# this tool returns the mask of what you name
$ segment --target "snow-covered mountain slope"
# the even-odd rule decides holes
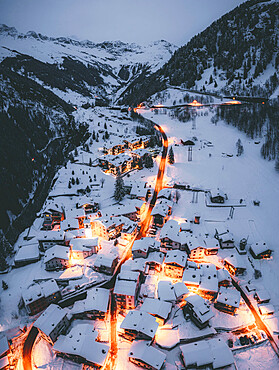
[[[186,87],[200,91],[215,92],[226,94],[251,95],[257,96],[276,97],[276,89],[278,85],[279,57],[278,49],[279,23],[279,1],[250,0],[242,4],[213,23],[205,30],[191,39],[188,43],[177,50],[169,61],[159,70],[144,80],[136,80],[121,98],[124,103],[135,104],[143,101],[156,92],[164,90],[169,85]]]
[[[27,74],[29,78],[41,81],[46,87],[59,89],[64,92],[71,90],[92,99],[96,94],[102,97],[110,96],[123,86],[128,84],[137,76],[143,73],[147,75],[154,72],[165,64],[177,48],[173,45],[163,40],[154,42],[147,46],[142,46],[120,42],[105,42],[97,44],[90,41],[77,41],[66,37],[54,38],[45,36],[31,31],[26,34],[19,33],[16,28],[0,25],[0,61],[21,74]],[[66,96],[59,93],[61,97],[71,99],[71,95]],[[62,79],[65,83],[61,84]]]

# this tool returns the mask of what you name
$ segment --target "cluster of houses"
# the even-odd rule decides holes
[[[150,152],[146,149],[148,147],[150,139],[149,137],[138,136],[128,140],[124,140],[109,147],[104,146],[103,150],[105,154],[97,159],[99,165],[105,173],[110,173],[114,175],[121,174],[125,173],[137,168],[141,169],[146,158],[150,156]]]

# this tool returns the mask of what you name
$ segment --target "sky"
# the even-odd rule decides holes
[[[31,30],[49,36],[68,36],[81,40],[89,39],[94,42],[111,41],[120,40],[124,42],[134,42],[140,44],[147,44],[153,41],[164,39],[178,46],[185,44],[196,34],[200,32],[221,16],[245,1],[242,0],[114,0],[0,0],[0,22],[17,28],[19,32],[25,33]]]

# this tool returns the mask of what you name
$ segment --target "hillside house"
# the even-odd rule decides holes
[[[136,272],[128,271],[122,271],[117,277],[114,289],[114,293],[116,300],[118,309],[134,309],[137,304],[137,298],[139,287],[139,283],[140,273]]]
[[[60,335],[58,339],[54,345],[53,349],[59,356],[66,357],[75,362],[79,364],[83,363],[95,369],[104,369],[108,361],[109,355],[109,346],[106,344],[98,342],[99,333],[98,332],[91,323],[85,322],[74,326],[67,335]]]
[[[21,299],[19,304],[20,306],[24,305],[28,314],[30,315],[34,315],[40,312],[46,308],[46,307],[52,303],[55,303],[61,299],[61,293],[59,288],[55,280],[52,279],[39,284],[36,283],[31,285],[27,288],[23,290]]]
[[[215,304],[214,302],[214,307],[221,311],[226,312],[224,313],[234,314],[237,308],[239,308],[240,300],[241,297],[240,292],[233,288],[225,287],[221,286]]]
[[[185,252],[178,250],[169,250],[166,255],[165,257],[164,266],[164,272],[166,276],[175,279],[181,279],[183,275],[183,272],[186,265],[187,259],[187,255]]]
[[[219,288],[221,286],[227,287],[231,285],[231,277],[227,269],[222,268],[224,269],[221,269],[217,270],[217,275]]]
[[[130,154],[126,153],[121,153],[116,156],[112,155],[108,155],[104,156],[98,158],[98,161],[99,165],[105,173],[110,173],[116,176],[118,173],[122,174],[127,172],[135,168],[136,164],[133,157]]]
[[[166,250],[172,250],[177,249],[182,250],[186,250],[187,233],[185,231],[181,231],[180,225],[179,225],[177,221],[173,220],[168,220],[163,226],[160,232],[160,237],[161,247]]]
[[[119,256],[115,254],[111,253],[106,254],[102,253],[98,253],[93,268],[98,272],[104,273],[109,275],[113,275],[114,272],[119,260]]]
[[[110,296],[110,290],[106,289],[98,287],[99,288],[92,288],[87,291],[87,295],[84,300],[80,300],[75,302],[73,308],[71,309],[71,313],[75,318],[95,320],[104,320],[107,316],[109,306]]]
[[[219,243],[221,248],[224,249],[234,248],[235,246],[234,242],[235,244],[234,238],[232,233],[224,233],[226,234],[219,235]]]
[[[169,302],[164,301],[156,299],[148,298],[146,298],[140,308],[140,311],[143,311],[148,313],[155,317],[156,317],[157,321],[160,325],[164,325],[165,323],[168,319],[172,308],[172,304]]]
[[[124,142],[127,148],[131,150],[139,149],[140,148],[144,149],[144,148],[148,147],[150,139],[150,138],[146,136],[143,136],[139,137],[135,137],[131,139],[127,140],[124,140]]]
[[[40,251],[45,251],[55,245],[62,245],[65,243],[64,238],[64,232],[60,230],[52,230],[50,231],[42,231],[38,234],[37,238],[39,245]]]
[[[45,268],[47,271],[63,269],[68,268],[70,265],[70,248],[65,246],[57,245],[56,245],[48,249],[45,253],[44,260]]]
[[[197,290],[199,287],[201,280],[201,273],[200,269],[196,268],[188,268],[188,265],[187,268],[184,270],[182,278],[183,283],[185,284],[190,291],[197,291]]]
[[[83,259],[89,257],[93,254],[94,254],[98,253],[99,249],[99,239],[100,238],[97,237],[93,238],[74,238],[70,240],[69,244],[71,251],[71,256],[76,259]]]
[[[162,200],[157,201],[153,209],[152,208],[151,216],[153,217],[152,221],[156,226],[161,227],[162,227],[167,220],[169,216],[171,213],[172,208],[170,204],[167,202],[171,202],[164,199],[160,199]]]
[[[154,338],[159,325],[155,317],[151,315],[146,312],[135,310],[130,310],[122,322],[120,326],[119,335],[123,336],[126,339],[132,341],[135,339],[140,339],[151,340]]]
[[[91,222],[92,234],[94,236],[98,236],[108,240],[114,239],[120,236],[123,226],[124,225],[123,218],[116,217],[104,218],[106,217],[102,217],[97,219],[96,219]]]
[[[31,263],[34,263],[40,260],[39,246],[37,242],[35,243],[27,242],[27,243],[20,246],[14,259],[14,263],[15,267],[19,267],[27,265]]]
[[[117,155],[124,152],[126,149],[126,145],[121,141],[109,147],[107,142],[104,144],[103,151],[106,154],[113,155]]]
[[[154,273],[158,273],[162,271],[162,267],[165,255],[164,254],[164,253],[158,251],[154,251],[149,253],[147,258],[146,259],[146,266],[145,273],[150,273],[151,271]]]
[[[195,294],[195,295],[188,296],[185,300],[186,303],[184,307],[183,306],[183,311],[184,315],[189,314],[191,318],[191,319],[200,329],[204,328],[209,325],[209,321],[214,315],[209,305],[206,300],[205,300],[200,296]]]
[[[216,203],[223,204],[228,198],[226,194],[221,190],[219,189],[215,189],[217,190],[211,190],[209,193],[210,199],[212,203]]]
[[[246,269],[245,263],[243,261],[237,254],[232,254],[230,255],[224,259],[224,265],[229,272],[230,274],[238,276],[238,275],[242,275],[245,273]]]
[[[58,335],[65,332],[69,326],[69,321],[67,315],[67,311],[55,304],[51,304],[40,316],[35,322],[34,325],[39,331],[42,337],[53,345],[56,340]]]
[[[158,299],[164,301],[173,303],[176,302],[177,298],[175,293],[175,289],[173,284],[168,280],[160,280],[158,284],[157,292],[158,296]]]
[[[151,195],[152,191],[152,188],[147,186],[146,182],[133,182],[131,188],[130,192],[129,192],[131,199],[138,199],[143,201],[147,201]]]
[[[166,358],[166,354],[159,350],[151,346],[150,342],[141,340],[137,341],[134,341],[129,351],[129,360],[136,365],[147,369],[154,370],[159,370],[163,368]]]
[[[142,237],[141,239],[137,240],[135,240],[133,245],[132,248],[132,255],[134,259],[137,258],[146,258],[148,254],[148,252],[152,250],[155,244],[155,239],[150,237]]]
[[[203,263],[205,264],[200,264],[201,275],[201,279],[198,291],[201,296],[206,299],[212,300],[212,299],[216,298],[219,288],[218,281],[217,272],[216,268],[214,264],[209,264]]]
[[[250,247],[250,252],[254,259],[263,259],[270,258],[272,251],[264,241],[260,241],[253,243]]]

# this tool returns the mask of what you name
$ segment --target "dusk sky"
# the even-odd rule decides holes
[[[144,0],[138,1],[130,0],[11,0],[0,0],[0,22],[17,28],[22,33],[32,30],[50,36],[69,36],[79,39],[87,39],[97,42],[119,40],[126,42],[133,42],[144,44],[157,40],[164,39],[179,46],[184,44],[193,36],[204,29],[215,20],[238,5],[244,2],[243,0],[154,0]]]

